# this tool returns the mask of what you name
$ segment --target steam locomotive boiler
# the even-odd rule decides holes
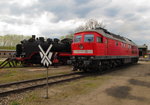
[[[30,40],[25,40],[21,41],[21,44],[17,44],[16,47],[16,59],[22,62],[23,65],[37,64],[41,64],[41,58],[39,53],[40,49],[39,50],[38,45],[42,45],[41,46],[45,52],[47,50],[50,44],[52,44],[53,45],[50,51],[53,52],[53,55],[51,60],[53,60],[53,56],[57,54],[57,57],[59,61],[59,63],[64,64],[66,64],[68,59],[70,58],[71,54],[71,47],[72,39],[67,38],[60,40],[56,38],[52,40],[53,39],[49,38],[45,41],[46,40],[42,37],[36,38],[35,35],[32,35],[32,38],[28,39]]]

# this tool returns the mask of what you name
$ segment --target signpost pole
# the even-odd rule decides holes
[[[48,67],[53,63],[50,61],[52,56],[52,52],[50,52],[50,51],[52,47],[52,43],[48,48],[46,52],[44,51],[40,45],[38,45],[40,52],[39,53],[41,57],[41,63],[46,67],[47,67],[46,73],[47,71],[46,76],[46,97],[44,98],[48,99]]]
[[[46,81],[46,99],[48,99],[48,68],[47,66],[47,70]]]

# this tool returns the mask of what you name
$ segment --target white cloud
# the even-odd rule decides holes
[[[12,0],[8,2],[10,3],[8,4],[14,5],[18,5],[20,7],[29,7],[34,5],[40,2],[37,1],[39,0]]]
[[[53,34],[53,37],[59,37],[59,35],[66,35],[70,30],[74,30],[75,28],[83,23],[81,19],[74,19],[70,20],[62,21],[61,20],[56,23],[52,21],[58,18],[52,13],[48,12],[44,12],[40,14],[41,15],[31,17],[30,15],[25,15],[15,16],[11,16],[11,17],[8,15],[1,16],[0,23],[0,31],[1,35],[6,34],[19,34],[30,35],[35,34],[39,36],[45,36],[49,37],[50,34]]]
[[[27,35],[36,34],[46,36],[52,35],[52,37],[58,37],[61,35],[67,34],[70,31],[72,31],[86,20],[92,18],[96,19],[103,22],[106,26],[106,28],[114,33],[119,34],[132,39],[134,42],[134,40],[139,44],[143,44],[144,42],[149,45],[149,49],[150,47],[150,43],[146,40],[150,40],[149,37],[150,32],[148,28],[150,27],[150,21],[149,23],[150,15],[150,0],[94,0],[40,0],[1,0],[0,3],[0,33],[1,35],[6,34],[22,34]],[[143,41],[140,40],[142,39]]]

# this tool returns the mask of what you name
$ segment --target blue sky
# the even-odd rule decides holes
[[[0,35],[11,34],[17,34],[30,35],[35,34],[38,36],[55,37],[59,37],[73,31],[74,29],[80,25],[82,25],[89,19],[95,19],[99,21],[104,23],[107,29],[112,32],[129,38],[134,41],[139,45],[146,44],[148,45],[150,50],[150,29],[149,31],[150,25],[150,0],[1,0],[0,3]]]

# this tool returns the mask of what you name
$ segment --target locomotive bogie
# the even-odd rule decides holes
[[[91,59],[91,57],[86,57],[88,58],[82,57],[77,57],[74,59],[72,59],[72,63],[74,68],[73,69],[73,70],[86,71],[101,71],[101,72],[117,67],[121,66],[126,64],[137,63],[138,59],[139,58],[130,58],[114,59]]]

